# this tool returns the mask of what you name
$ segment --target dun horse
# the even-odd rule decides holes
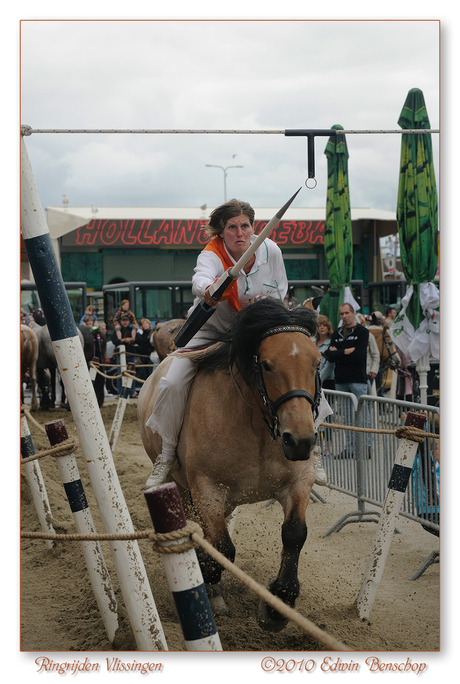
[[[180,467],[171,475],[185,492],[189,490],[194,509],[208,541],[229,559],[234,561],[235,549],[224,521],[238,505],[274,499],[280,502],[284,510],[281,568],[268,589],[292,607],[299,593],[298,570],[299,556],[307,537],[306,510],[315,478],[314,463],[309,454],[317,439],[314,421],[320,398],[319,367],[320,355],[310,338],[317,332],[317,317],[314,311],[304,308],[288,311],[283,304],[272,299],[264,299],[243,309],[236,317],[233,328],[221,341],[204,351],[191,353],[198,365],[198,371],[189,393],[185,417],[177,450]],[[161,451],[161,439],[145,426],[154,404],[159,380],[167,371],[172,359],[168,357],[144,385],[139,396],[138,408],[140,429],[145,449],[153,462]],[[278,632],[286,625],[286,619],[261,601],[258,616],[261,628]],[[199,554],[205,584],[216,586],[221,577],[222,567],[204,554]]]
[[[175,349],[174,342],[174,337],[185,321],[185,319],[173,319],[162,323],[157,323],[151,336],[151,343],[158,355],[160,362]]]

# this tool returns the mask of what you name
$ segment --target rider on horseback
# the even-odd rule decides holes
[[[261,244],[219,301],[213,299],[209,293],[209,287],[241,258],[254,240],[254,209],[247,203],[233,199],[217,208],[211,213],[206,232],[212,238],[198,257],[192,282],[192,290],[196,297],[194,307],[202,299],[208,305],[218,308],[184,349],[191,350],[211,345],[220,333],[228,330],[236,313],[259,297],[271,297],[283,301],[287,293],[288,283],[281,250],[273,241],[268,238]],[[155,433],[159,434],[162,440],[162,453],[158,457],[145,487],[158,486],[166,482],[172,469],[177,466],[176,449],[185,411],[188,391],[197,371],[196,363],[185,357],[180,358],[174,357],[166,376],[160,380],[158,396],[153,411],[146,424]],[[327,484],[326,475],[323,469],[319,447],[314,447],[317,484]],[[323,420],[325,414],[320,411],[316,424]]]

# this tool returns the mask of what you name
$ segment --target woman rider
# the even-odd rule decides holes
[[[220,301],[214,300],[209,293],[209,287],[222,275],[237,262],[255,239],[254,230],[254,209],[246,202],[233,199],[213,210],[205,232],[212,238],[198,257],[192,280],[192,290],[196,298],[192,310],[201,299],[210,306],[217,306],[216,310],[185,348],[192,349],[210,345],[214,342],[218,334],[228,330],[236,313],[260,296],[267,296],[283,301],[287,293],[288,283],[281,250],[272,240],[266,238],[246,264]],[[188,391],[196,372],[196,364],[191,359],[174,357],[166,376],[160,379],[158,395],[152,413],[146,425],[162,438],[162,452],[157,459],[145,487],[159,486],[167,481],[170,472],[177,464],[175,452],[183,420]],[[323,421],[325,415],[320,408],[319,422]]]

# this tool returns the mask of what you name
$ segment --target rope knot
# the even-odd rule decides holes
[[[396,429],[395,432],[396,437],[400,439],[404,438],[415,442],[422,443],[427,435],[425,431],[415,427],[403,425]]]
[[[195,535],[200,539],[204,538],[204,534],[200,526],[196,523],[188,520],[186,526],[178,530],[166,533],[156,533],[153,531],[149,532],[148,538],[152,543],[153,550],[159,553],[170,554],[181,553],[192,549],[199,545],[199,541],[191,539]],[[178,540],[185,540],[181,543],[175,543],[169,546],[162,545],[158,542],[175,542]],[[187,537],[191,538],[188,540],[184,539]]]

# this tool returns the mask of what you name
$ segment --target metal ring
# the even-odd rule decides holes
[[[317,180],[314,178],[307,178],[305,182],[305,186],[309,189],[313,189],[316,188],[317,184]],[[310,180],[314,181],[314,185],[309,186],[308,183],[309,179]]]

